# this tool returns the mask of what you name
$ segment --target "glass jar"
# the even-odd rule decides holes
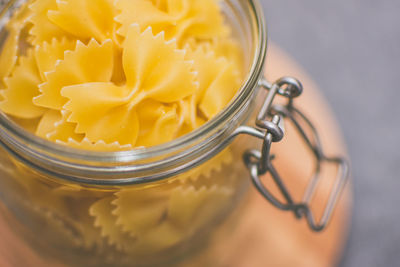
[[[224,141],[237,127],[246,123],[252,111],[265,57],[266,37],[262,9],[259,4],[251,1],[225,1],[223,9],[227,18],[238,30],[236,34],[241,39],[246,56],[248,78],[234,101],[217,117],[193,133],[161,146],[114,153],[98,153],[76,150],[45,141],[23,130],[14,124],[4,115],[0,115],[0,138],[3,148],[0,154],[0,194],[2,203],[21,225],[17,227],[10,226],[18,236],[44,258],[53,258],[63,263],[86,266],[97,265],[150,265],[172,263],[198,249],[237,206],[248,188],[249,180],[245,178],[248,172],[241,159],[242,153],[253,145],[245,138],[237,138],[233,143]],[[13,13],[19,1],[9,1],[8,5],[3,5],[3,26],[6,17]]]
[[[76,150],[43,140],[27,132],[15,124],[5,114],[0,114],[0,140],[2,147],[0,154],[0,198],[5,210],[1,215],[21,241],[31,247],[41,258],[76,266],[120,266],[167,265],[191,259],[193,253],[206,247],[207,242],[243,200],[251,178],[264,197],[272,201],[264,187],[257,183],[258,170],[251,167],[258,153],[245,153],[251,149],[260,147],[267,137],[268,133],[247,126],[257,105],[263,98],[257,96],[260,87],[265,87],[277,93],[278,89],[262,80],[267,42],[266,28],[261,5],[258,1],[227,0],[222,2],[225,17],[233,26],[237,38],[241,40],[245,56],[246,79],[237,95],[225,109],[213,119],[192,133],[160,146],[119,152],[93,152]],[[2,37],[7,36],[7,31],[4,27],[5,23],[21,1],[2,1]],[[289,204],[295,212],[307,214],[307,209]],[[274,96],[269,96],[265,102],[271,104]],[[247,167],[242,159],[242,155],[247,155]],[[265,115],[267,106],[265,104],[260,115]],[[240,133],[246,133],[260,138],[252,138]],[[266,127],[267,132],[274,130]]]

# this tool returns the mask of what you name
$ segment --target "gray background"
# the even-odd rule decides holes
[[[332,106],[343,129],[352,161],[355,198],[352,228],[350,238],[340,267],[355,266],[400,266],[400,133],[400,86],[398,85],[400,70],[400,0],[262,0],[266,14],[270,39],[281,46],[303,66],[318,84]]]

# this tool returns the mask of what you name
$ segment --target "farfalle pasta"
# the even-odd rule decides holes
[[[125,36],[129,29],[129,25],[133,23],[138,23],[143,30],[150,26],[153,28],[155,33],[163,32],[168,40],[175,38],[180,45],[183,44],[186,38],[206,39],[211,39],[221,37],[226,37],[229,33],[229,27],[224,25],[219,6],[218,1],[212,0],[160,0],[162,1],[137,0],[133,1],[129,0],[116,0],[116,7],[122,11],[115,19],[122,25],[118,30],[118,33]]]
[[[97,0],[93,1],[70,0],[66,1],[46,0],[36,0],[23,6],[8,25],[10,31],[0,57],[0,62],[5,62],[0,71],[4,85],[0,107],[2,111],[19,119],[40,119],[36,133],[41,137],[63,144],[89,149],[88,143],[99,149],[98,143],[122,145],[119,149],[158,145],[170,141],[195,129],[213,117],[227,105],[240,87],[241,73],[240,50],[231,49],[238,45],[230,36],[230,29],[224,22],[216,0],[184,0],[168,1],[132,0]],[[25,44],[24,53],[18,52],[22,36]],[[147,105],[153,107],[160,112],[146,112]],[[27,34],[21,34],[25,27],[29,29]],[[84,138],[85,145],[77,146]]]
[[[0,55],[0,110],[25,129],[48,141],[77,149],[101,152],[109,152],[151,147],[172,141],[195,130],[221,112],[235,96],[244,78],[241,45],[232,35],[232,28],[225,22],[218,0],[31,0],[21,6],[4,28],[7,32]],[[226,185],[221,174],[223,168],[234,165],[232,153],[228,148],[200,166],[171,178],[165,183],[100,191],[67,184],[50,183],[46,177],[21,165],[18,161],[12,160],[16,167],[15,182],[30,201],[23,200],[21,205],[26,208],[33,202],[29,215],[38,226],[46,221],[50,228],[46,237],[56,244],[58,239],[69,249],[85,249],[100,252],[110,258],[122,255],[139,256],[150,256],[184,244],[225,210],[234,197],[233,179]]]

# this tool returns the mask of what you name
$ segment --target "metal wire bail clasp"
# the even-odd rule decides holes
[[[349,176],[349,166],[348,161],[341,157],[329,157],[324,154],[320,140],[316,129],[308,118],[293,105],[294,99],[302,94],[303,88],[301,83],[296,79],[289,77],[284,77],[271,84],[264,80],[261,81],[260,86],[267,90],[268,93],[256,119],[256,124],[257,128],[252,131],[248,128],[240,132],[249,134],[263,139],[263,144],[261,150],[250,150],[246,151],[243,157],[245,163],[249,170],[252,181],[256,188],[268,201],[281,210],[290,211],[294,212],[295,216],[299,219],[305,217],[311,229],[315,231],[321,231],[327,226],[339,196],[342,191]],[[285,119],[292,123],[309,149],[311,150],[316,162],[314,173],[301,202],[296,203],[293,199],[281,177],[273,164],[274,155],[271,155],[271,147],[274,142],[278,142],[283,139],[285,134],[284,123]],[[319,180],[323,162],[337,165],[337,176],[321,218],[317,223],[309,206]],[[274,182],[277,186],[285,201],[281,202],[265,187],[260,177],[266,173],[270,174]],[[287,105],[273,105],[274,99],[278,94],[288,99]],[[306,129],[307,127],[313,135],[308,137]]]

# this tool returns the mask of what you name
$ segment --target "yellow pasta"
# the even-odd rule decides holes
[[[44,136],[49,140],[56,142],[63,143],[61,144],[76,142],[81,142],[84,137],[84,135],[75,132],[76,127],[75,123],[68,122],[67,119],[71,113],[64,110],[60,112],[56,111],[53,117],[48,117],[48,120],[44,120],[46,119],[45,115],[42,119],[41,124],[50,126],[47,126],[48,132],[44,133]],[[47,111],[50,112],[51,110]],[[55,114],[58,113],[58,115]]]
[[[93,82],[108,82],[111,78],[113,70],[113,44],[111,40],[108,40],[103,43],[99,44],[96,40],[92,39],[87,46],[78,40],[74,51],[66,51],[64,54],[64,60],[58,62],[53,71],[45,73],[46,82],[40,85],[39,88],[41,94],[34,98],[33,103],[38,106],[51,109],[62,110],[68,99],[62,96],[60,91],[63,87],[75,84],[79,84]]]
[[[62,120],[62,116],[60,111],[54,110],[48,110],[41,118],[39,123],[37,126],[36,131],[36,135],[43,138],[47,139],[51,139],[50,138],[49,134],[55,132],[56,130],[56,124]]]
[[[191,64],[185,60],[183,52],[176,49],[175,42],[165,42],[162,35],[153,36],[150,28],[141,34],[138,26],[132,25],[125,41],[123,55],[123,64],[126,77],[126,86],[117,86],[110,82],[106,83],[86,83],[64,87],[60,93],[70,101],[63,107],[72,113],[67,121],[77,123],[76,131],[86,135],[88,139],[95,142],[103,140],[107,143],[118,141],[122,145],[128,144],[135,145],[140,127],[136,108],[139,103],[147,99],[151,99],[165,103],[175,102],[191,94],[197,89],[197,85],[194,81],[194,75],[191,70]],[[165,122],[161,121],[161,126],[154,126],[159,128],[165,126]],[[153,142],[157,140],[153,138]]]
[[[100,152],[123,151],[160,145],[174,140],[197,129],[222,111],[234,97],[243,79],[243,57],[240,45],[231,35],[231,29],[225,22],[218,0],[32,0],[21,7],[6,26],[7,32],[0,55],[0,109],[21,126],[42,138],[75,149]],[[153,255],[182,244],[209,224],[228,206],[234,192],[232,188],[222,185],[227,177],[221,176],[222,169],[233,164],[232,152],[227,149],[199,166],[169,179],[165,184],[139,185],[121,189],[117,188],[91,191],[77,186],[67,185],[48,179],[16,162],[15,180],[24,196],[32,202],[32,218],[39,226],[47,221],[50,228],[46,237],[57,245],[57,237],[68,248],[122,252],[134,257]]]
[[[6,62],[0,72],[5,78],[5,90],[0,93],[3,99],[0,103],[0,108],[8,114],[21,119],[40,119],[36,131],[37,135],[52,141],[82,149],[109,149],[119,147],[120,151],[130,147],[146,147],[165,143],[194,130],[213,117],[228,104],[240,86],[240,51],[229,35],[229,27],[225,25],[217,0],[107,0],[84,1],[72,0],[35,0],[23,7],[10,23],[15,31],[10,33],[0,60]],[[29,49],[26,56],[18,55],[18,43],[22,28],[29,23],[33,25],[26,40],[34,49]],[[20,62],[13,72],[14,61],[19,57]],[[153,107],[155,112],[149,112]]]
[[[102,237],[106,238],[109,244],[114,245],[120,249],[127,247],[135,241],[131,236],[126,233],[122,231],[121,227],[115,224],[117,217],[111,213],[115,207],[111,204],[114,199],[113,197],[107,197],[109,198],[104,198],[96,202],[90,207],[89,211],[90,215],[94,217],[95,221],[94,225],[101,229],[101,233]]]
[[[177,49],[176,43],[172,41],[166,42],[162,33],[154,36],[151,28],[148,28],[141,34],[138,25],[130,25],[124,45],[123,63],[126,77],[126,82],[127,86],[133,89],[139,89],[139,93],[137,98],[149,98],[164,103],[169,103],[178,101],[192,94],[197,88],[197,84],[194,83],[195,75],[192,71],[192,63],[185,59],[185,51]]]
[[[70,35],[64,31],[59,27],[49,20],[47,14],[49,10],[53,10],[57,9],[57,0],[36,0],[29,6],[32,12],[32,16],[30,17],[30,21],[33,25],[30,31],[32,42],[34,44],[40,44],[45,41],[50,42],[54,38],[58,39],[65,37],[70,37]]]
[[[135,241],[125,248],[132,253],[153,253],[178,243],[184,238],[193,234],[194,229],[205,224],[219,212],[222,212],[224,207],[232,195],[233,191],[227,188],[221,187],[215,185],[209,188],[204,186],[198,189],[193,186],[174,186],[169,184],[156,187],[125,190],[116,194],[117,198],[112,203],[116,208],[112,213],[117,217],[116,222],[117,226],[121,226],[123,231],[128,233]],[[106,221],[103,227],[108,229],[112,225],[110,221]],[[112,217],[107,215],[108,220]]]
[[[230,38],[216,38],[211,41],[209,49],[214,50],[217,57],[223,57],[227,59],[230,63],[234,65],[234,69],[239,72],[240,78],[243,78],[244,74],[244,64],[242,52],[242,48],[240,44],[237,40]]]
[[[237,92],[234,88],[238,88],[240,85],[240,76],[238,72],[234,68],[233,64],[227,63],[220,71],[218,75],[204,92],[204,96],[201,98],[199,108],[208,119],[210,119],[216,115],[227,105]]]
[[[59,42],[54,39],[51,44],[44,43],[42,47],[38,47],[33,51],[32,49],[28,50],[27,56],[21,56],[19,64],[13,72],[11,77],[5,78],[6,89],[1,92],[3,100],[0,104],[0,108],[5,112],[19,118],[28,119],[40,117],[45,113],[46,109],[36,105],[31,100],[40,93],[38,87],[44,79],[44,73],[50,70],[54,69],[57,60],[61,59],[63,57],[64,51],[73,45],[65,40]]]
[[[120,14],[116,17],[116,21],[122,25],[118,31],[118,34],[126,36],[129,30],[130,25],[135,23],[139,25],[143,30],[149,27],[149,26],[153,28],[156,34],[164,30],[161,29],[170,27],[175,24],[176,18],[162,10],[158,9],[151,1],[145,0],[116,0],[115,4],[116,4],[117,9]]]
[[[37,106],[32,103],[32,98],[38,95],[39,90],[38,86],[41,81],[33,51],[30,49],[28,55],[20,57],[20,61],[19,66],[16,67],[11,77],[5,78],[4,82],[6,86],[6,90],[0,91],[0,93],[4,99],[0,102],[0,109],[6,113],[20,118],[29,119],[40,117],[45,113],[45,109]]]
[[[76,37],[81,40],[88,40],[92,38],[96,39],[99,42],[103,42],[107,39],[112,37],[115,27],[114,17],[116,12],[113,4],[113,0],[71,0],[65,1],[56,1],[57,7],[55,10],[49,10],[47,13],[48,20],[50,21],[66,32]]]
[[[124,99],[126,95],[123,90],[110,83],[89,83],[85,84],[70,86],[63,89],[62,94],[71,100],[64,106],[71,114],[68,118],[68,123],[75,123],[77,126],[75,132],[83,134],[90,140],[94,142],[103,141],[107,143],[111,143],[117,141],[123,145],[130,144],[134,145],[137,139],[139,126],[137,115],[135,110],[130,110],[128,105],[124,105]],[[92,95],[94,90],[96,90],[96,94]]]
[[[176,187],[171,194],[168,207],[168,217],[171,222],[181,227],[191,227],[195,228],[195,225],[190,224],[196,224],[200,225],[206,222],[209,218],[213,218],[215,214],[222,211],[220,207],[224,207],[232,195],[233,191],[227,188],[221,187],[215,185],[210,188],[204,186],[197,190],[194,186],[180,187]]]
[[[57,61],[64,59],[64,53],[69,50],[74,50],[76,42],[68,40],[68,39],[64,37],[59,40],[55,38],[52,39],[50,43],[44,42],[41,46],[37,45],[35,48],[35,57],[37,64],[38,70],[41,76],[42,81],[46,81],[46,73],[51,72],[49,71],[54,71]]]
[[[141,146],[148,147],[148,146],[161,144],[173,140],[177,135],[181,123],[178,113],[176,105],[166,105],[153,100],[147,100],[139,104],[137,108],[138,112],[138,117],[140,126],[138,139],[135,146]]]
[[[131,189],[122,190],[116,193],[117,198],[113,203],[115,209],[112,213],[117,216],[116,224],[121,226],[124,231],[128,233],[133,237],[145,231],[150,230],[156,226],[162,221],[167,209],[167,202],[171,191],[175,186],[167,184],[165,185],[148,188],[139,187]]]
[[[184,39],[188,37],[193,37],[201,39],[211,39],[220,36],[226,36],[229,32],[229,28],[224,25],[223,18],[217,0],[185,0],[163,1],[137,0],[117,0],[116,5],[121,13],[115,19],[122,25],[118,33],[125,36],[128,31],[129,27],[132,23],[138,23],[144,31],[149,25],[153,28],[155,33],[164,32],[167,40],[174,38],[181,44]]]
[[[19,37],[19,32],[13,29],[11,30],[10,30],[6,39],[2,46],[1,50],[0,59],[0,74],[3,79],[8,76],[9,76],[11,72],[17,61],[17,56]]]
[[[135,243],[131,244],[125,248],[126,252],[133,256],[139,257],[155,255],[162,251],[180,244],[187,236],[184,231],[175,226],[171,223],[167,221],[156,226],[151,229],[151,231],[146,232],[144,235],[137,239]]]

